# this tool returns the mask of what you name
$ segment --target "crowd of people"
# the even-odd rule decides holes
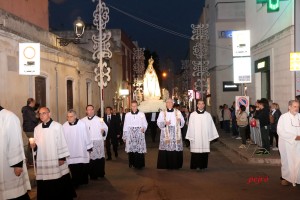
[[[120,148],[123,144],[128,157],[129,168],[141,169],[145,167],[145,155],[147,151],[145,135],[149,123],[152,142],[155,142],[158,130],[160,130],[159,148],[157,162],[157,169],[181,169],[183,164],[183,151],[184,145],[190,148],[191,156],[190,169],[205,170],[208,165],[208,157],[210,150],[210,142],[219,136],[211,115],[205,111],[205,101],[198,101],[196,112],[190,113],[186,107],[181,108],[174,104],[172,99],[166,100],[166,109],[152,113],[144,113],[138,110],[138,104],[135,100],[131,102],[131,108],[127,113],[122,110],[119,114],[111,107],[106,107],[104,118],[97,116],[93,105],[86,105],[86,116],[80,119],[74,109],[67,111],[65,124],[61,124],[51,119],[51,110],[46,107],[38,107],[34,99],[29,97],[26,106],[22,107],[23,125],[23,130],[28,138],[28,148],[24,149],[20,122],[16,115],[0,106],[0,128],[4,130],[0,140],[8,147],[1,146],[1,175],[5,174],[4,179],[0,181],[6,187],[0,188],[0,199],[29,199],[27,190],[31,190],[27,171],[27,167],[34,165],[37,184],[37,199],[72,199],[76,197],[76,189],[81,185],[88,184],[90,180],[95,180],[105,176],[105,162],[112,160],[111,145],[116,159]]]
[[[250,144],[254,143],[253,138],[251,138],[251,125],[252,127],[254,122],[254,127],[259,127],[260,129],[262,145],[263,148],[259,151],[255,153],[259,155],[265,154],[263,155],[269,155],[271,150],[278,151],[278,140],[277,127],[278,121],[281,115],[281,112],[278,104],[263,98],[256,101],[255,105],[249,105],[249,111],[247,111],[245,105],[241,105],[237,108],[235,107],[236,103],[234,101],[230,109],[227,104],[219,106],[218,118],[220,126],[226,133],[232,133],[231,137],[242,141],[239,147],[241,149],[245,149],[247,143]]]
[[[281,161],[281,185],[291,185],[296,186],[296,184],[300,184],[300,123],[299,104],[300,96],[296,96],[296,100],[292,100],[288,102],[288,111],[282,115],[279,105],[276,103],[263,98],[256,101],[255,105],[249,105],[249,112],[246,111],[246,107],[240,104],[239,108],[235,108],[235,101],[230,109],[226,104],[219,106],[218,120],[220,125],[220,129],[222,129],[227,133],[232,133],[232,138],[241,139],[240,149],[247,149],[246,144],[258,144],[258,139],[261,143],[260,148],[254,153],[257,155],[270,155],[271,150],[275,152],[279,150]],[[251,130],[255,129],[259,131],[258,138],[255,138],[254,134]]]

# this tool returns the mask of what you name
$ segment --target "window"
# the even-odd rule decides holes
[[[37,103],[41,106],[46,106],[46,78],[44,77],[38,76],[36,77],[35,78],[35,97],[36,103]]]
[[[73,107],[73,81],[71,80],[67,80],[67,110],[72,109]]]

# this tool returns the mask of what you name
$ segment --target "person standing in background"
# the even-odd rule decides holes
[[[106,144],[105,142],[106,147],[107,159],[105,160],[112,160],[111,145],[113,146],[113,150],[116,158],[118,157],[118,138],[120,138],[120,122],[119,118],[115,115],[112,114],[112,108],[108,106],[105,111],[106,111],[104,117],[104,121],[108,128],[108,132],[106,138]]]
[[[27,105],[22,108],[23,126],[23,130],[28,139],[34,137],[34,128],[38,125],[39,121],[39,120],[35,111],[36,107],[36,103],[34,99],[32,98],[28,98],[27,101]],[[29,166],[33,166],[33,160],[32,153],[29,142],[26,151],[26,155],[27,163]]]
[[[278,138],[277,129],[278,121],[281,115],[281,112],[278,104],[276,103],[272,103],[271,107],[270,120],[270,146],[273,146],[272,150],[277,151],[278,149]],[[274,139],[275,136],[275,141],[276,141],[275,145],[273,145]]]

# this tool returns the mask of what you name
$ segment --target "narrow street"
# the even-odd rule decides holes
[[[119,158],[106,162],[106,178],[95,181],[91,181],[87,186],[82,187],[77,190],[78,200],[93,199],[104,199],[115,200],[119,199],[138,200],[144,200],[148,199],[155,200],[194,200],[199,199],[204,200],[229,199],[227,200],[242,199],[275,199],[288,198],[290,200],[299,199],[300,191],[300,187],[284,186],[280,185],[280,166],[248,164],[238,158],[238,156],[226,148],[221,143],[217,142],[212,145],[212,151],[209,158],[209,168],[205,171],[193,171],[189,169],[189,152],[187,148],[184,149],[184,165],[182,169],[178,170],[156,170],[157,149],[157,145],[150,144],[148,148],[148,152],[146,156],[146,168],[143,170],[136,170],[128,167],[127,156],[121,148]]]

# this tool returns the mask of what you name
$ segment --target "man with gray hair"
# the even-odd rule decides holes
[[[70,109],[67,113],[67,121],[63,125],[64,133],[70,155],[67,160],[72,177],[72,182],[75,188],[76,188],[80,185],[84,184],[88,184],[88,164],[90,160],[89,152],[92,151],[93,145],[90,139],[89,133],[85,124],[82,120],[77,118],[76,110]]]
[[[281,185],[288,185],[291,183],[294,187],[296,184],[300,184],[300,122],[299,105],[299,101],[295,100],[291,100],[289,103],[289,111],[280,117],[278,122],[277,131],[279,138],[279,148],[281,159]]]
[[[157,165],[157,169],[177,169],[182,168],[183,160],[183,146],[181,134],[181,129],[184,125],[185,121],[180,111],[173,108],[173,104],[174,104],[172,99],[166,99],[166,109],[160,112],[159,116],[157,120],[157,124],[161,131],[159,149]]]
[[[34,142],[30,142],[31,148],[36,149],[36,162],[37,168],[36,172],[37,188],[37,199],[50,200],[55,199],[59,199],[70,200],[76,197],[76,193],[72,185],[68,165],[65,161],[69,155],[68,147],[64,136],[63,129],[62,125],[56,121],[52,120],[51,115],[50,109],[46,107],[39,108],[39,115],[42,122],[34,129]]]

